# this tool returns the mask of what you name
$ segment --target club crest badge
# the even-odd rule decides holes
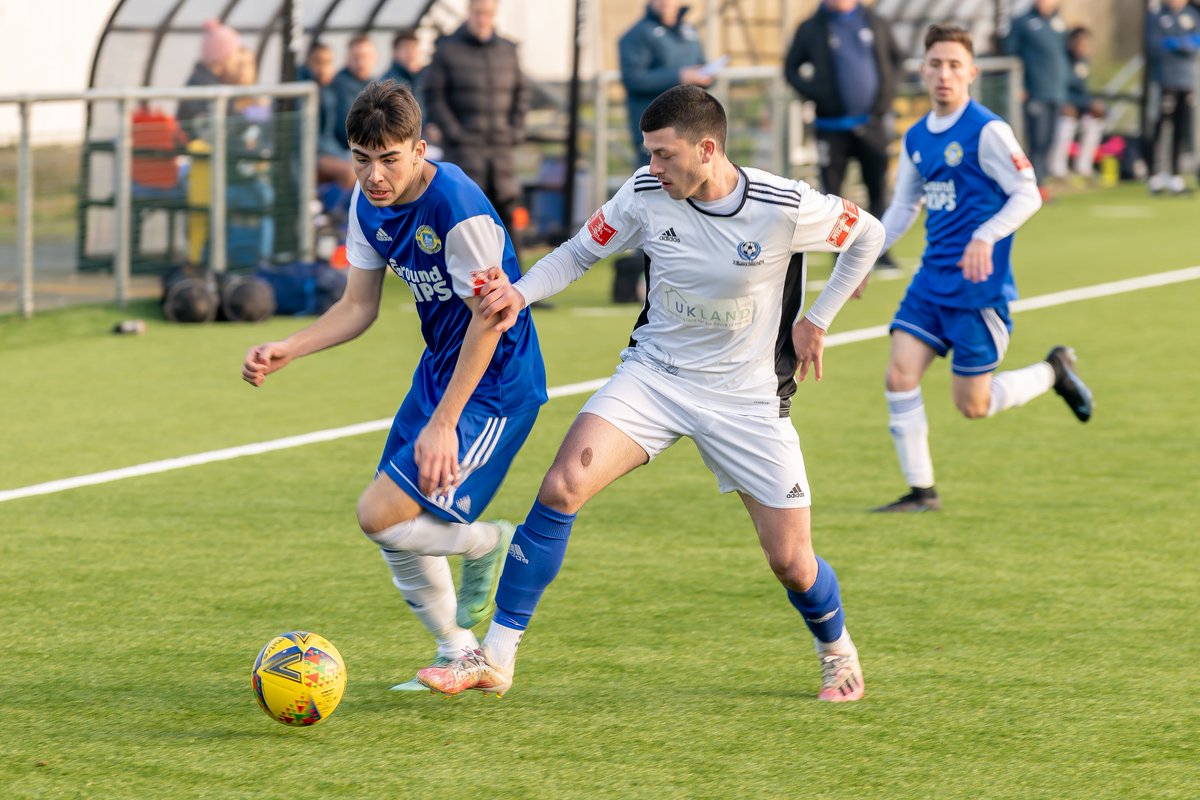
[[[954,167],[961,163],[963,156],[963,148],[956,140],[947,145],[944,151],[944,159],[947,166]]]
[[[751,263],[755,262],[762,251],[760,243],[753,241],[741,241],[737,247],[737,254],[742,261]]]
[[[440,251],[442,247],[442,242],[431,227],[427,225],[422,225],[415,231],[415,239],[419,248],[424,252],[431,255]]]

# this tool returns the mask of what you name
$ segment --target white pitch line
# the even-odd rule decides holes
[[[179,469],[324,442],[389,429],[392,417],[267,441],[189,455],[0,491],[0,503]],[[1015,301],[1009,307],[1014,312],[1026,311],[1200,279],[1200,265],[1188,268],[1062,291]],[[824,346],[830,347],[887,337],[888,325],[882,325],[828,335]],[[551,399],[590,392],[600,388],[608,379],[604,378],[549,388],[548,394]]]

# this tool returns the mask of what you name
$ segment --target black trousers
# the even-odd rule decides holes
[[[828,194],[841,195],[847,166],[852,158],[858,161],[869,199],[869,211],[873,216],[881,217],[887,206],[887,191],[888,147],[891,137],[882,119],[875,118],[863,126],[847,131],[817,130],[816,135],[818,146],[822,191]]]
[[[1159,114],[1154,126],[1150,157],[1151,163],[1151,175],[1160,172],[1160,145],[1164,135],[1166,123],[1170,122],[1172,134],[1171,165],[1171,175],[1181,175],[1181,160],[1184,154],[1190,151],[1190,141],[1193,122],[1193,107],[1196,100],[1192,91],[1181,89],[1162,89]]]

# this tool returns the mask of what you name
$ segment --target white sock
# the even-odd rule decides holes
[[[848,654],[856,651],[847,628],[844,626],[843,631],[839,638],[832,642],[824,642],[814,637],[814,646],[818,655],[822,655],[826,653]]]
[[[437,641],[439,656],[460,657],[464,648],[474,649],[478,647],[478,641],[472,631],[458,627],[456,620],[457,598],[449,564],[445,557],[422,555],[381,548],[381,553],[393,574],[393,582],[413,612]]]
[[[911,487],[928,488],[934,485],[933,467],[928,442],[928,422],[923,403],[920,386],[914,390],[902,392],[885,392],[889,410],[889,429],[893,438],[903,475]]]
[[[1074,139],[1078,124],[1078,119],[1061,115],[1057,120],[1054,139],[1050,153],[1048,168],[1050,175],[1057,177],[1067,176],[1068,171],[1068,159],[1070,146]]]
[[[1022,406],[1034,398],[1048,391],[1054,385],[1055,377],[1054,369],[1049,363],[1042,361],[1023,368],[994,374],[991,382],[989,407],[987,417],[1009,408]]]
[[[491,663],[502,670],[511,671],[515,663],[517,651],[525,631],[512,628],[502,625],[493,620],[485,637],[483,646]]]
[[[396,524],[376,533],[366,535],[386,549],[432,556],[460,555],[468,559],[475,559],[487,554],[496,546],[499,535],[498,526],[488,522],[477,522],[469,524],[452,523],[441,520],[428,513],[421,513],[415,519]]]
[[[1094,174],[1094,167],[1095,155],[1103,136],[1104,120],[1089,115],[1082,118],[1081,123],[1080,143],[1075,162],[1075,172],[1085,176],[1090,176]]]

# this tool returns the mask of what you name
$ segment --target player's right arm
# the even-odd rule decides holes
[[[312,324],[281,341],[265,343],[251,348],[244,359],[242,378],[253,386],[261,386],[266,376],[284,367],[292,360],[351,340],[362,334],[374,321],[378,314],[386,263],[381,255],[368,244],[358,220],[356,212],[359,191],[357,186],[351,199],[347,236],[347,257],[351,264],[346,290],[341,298]]]
[[[380,303],[384,270],[378,269],[373,270],[351,267],[346,290],[341,298],[312,324],[281,341],[271,342],[252,347],[246,355],[242,370],[242,379],[254,386],[261,386],[266,376],[281,369],[295,359],[346,342],[359,336],[371,325],[377,316]]]

